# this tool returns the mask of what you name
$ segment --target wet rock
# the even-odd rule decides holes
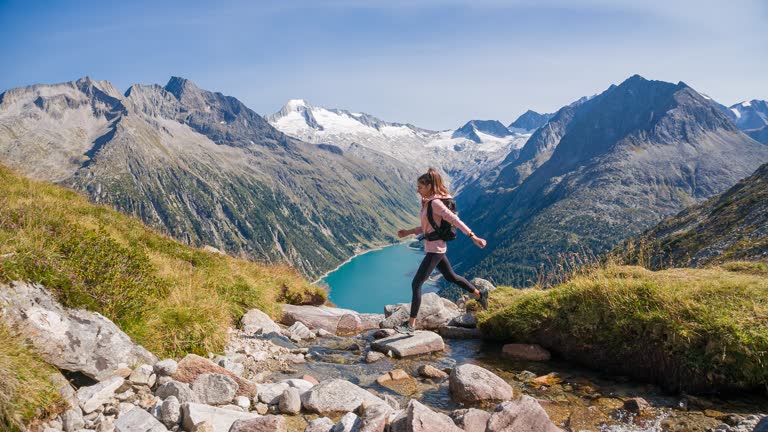
[[[299,389],[291,387],[285,390],[279,398],[278,403],[279,409],[281,413],[294,415],[297,414],[301,411],[301,402]]]
[[[280,396],[291,386],[288,383],[282,382],[280,383],[271,383],[259,384],[257,385],[258,391],[258,399],[262,402],[267,404],[272,405],[278,404]]]
[[[213,373],[205,373],[198,376],[191,386],[192,390],[195,394],[199,402],[211,405],[218,405],[228,403],[232,401],[236,394],[239,386],[233,379],[225,375]]]
[[[418,389],[418,382],[403,370],[401,369],[396,369],[378,377],[376,381],[380,385],[384,386],[400,394],[407,395],[415,393]]]
[[[358,432],[360,421],[358,417],[354,413],[350,412],[343,416],[337,424],[332,427],[331,432]]]
[[[469,328],[477,328],[477,320],[474,314],[469,312],[466,312],[452,319],[448,324],[448,326],[460,327]]]
[[[132,372],[128,378],[129,382],[134,385],[145,385],[151,387],[153,386],[156,380],[156,375],[155,377],[153,366],[147,364],[143,364],[138,367]]]
[[[563,381],[558,377],[556,373],[550,373],[550,374],[539,376],[530,381],[530,384],[536,387],[547,386],[553,386]]]
[[[477,328],[470,328],[451,326],[445,326],[438,329],[439,334],[444,337],[448,339],[478,339],[482,338],[482,331]]]
[[[91,413],[114,397],[115,391],[123,385],[124,379],[120,377],[113,377],[109,379],[98,383],[92,386],[82,387],[77,390],[76,394],[79,406],[85,414]]]
[[[651,405],[644,399],[639,397],[629,399],[624,402],[624,409],[630,412],[640,415],[645,415],[651,413],[652,409]]]
[[[450,415],[456,425],[460,427],[467,432],[485,432],[488,421],[491,417],[491,413],[481,410],[473,408],[468,409],[464,409],[453,411]]]
[[[182,406],[182,425],[184,429],[191,430],[196,425],[204,421],[210,423],[213,427],[214,432],[228,432],[233,423],[238,420],[246,420],[259,417],[259,414],[247,413],[196,403],[184,403]]]
[[[241,330],[246,333],[259,335],[274,332],[280,333],[281,329],[267,314],[257,309],[252,309],[243,315],[240,322]]]
[[[510,432],[519,431],[552,432],[560,432],[562,431],[553,424],[544,410],[535,399],[524,394],[522,397],[516,400],[503,402],[496,407],[496,410],[488,421],[487,428],[487,432]]]
[[[158,359],[144,348],[137,344],[111,321],[100,314],[80,309],[72,309],[61,306],[49,292],[40,285],[16,282],[0,287],[0,321],[19,332],[22,337],[30,342],[43,359],[60,369],[81,373],[98,381],[107,380],[120,365],[149,363],[154,364]]]
[[[405,409],[394,418],[390,427],[390,431],[403,432],[464,432],[462,429],[455,425],[451,418],[444,414],[434,412],[424,405],[412,398]]]
[[[358,432],[383,432],[388,425],[391,418],[395,411],[390,405],[379,403],[375,404],[364,402],[361,406],[361,414]]]
[[[448,300],[444,299],[433,293],[429,293],[422,296],[422,302],[417,316],[416,327],[423,329],[437,329],[445,326],[454,318],[460,315],[461,313],[456,305]],[[389,307],[392,313],[386,316],[388,317],[379,324],[383,328],[393,328],[408,319],[410,314],[410,304],[400,304]]]
[[[119,417],[113,424],[115,432],[167,432],[167,428],[153,416],[147,412],[141,409],[134,409]]]
[[[180,422],[181,418],[181,405],[175,396],[170,396],[163,401],[159,411],[159,415],[158,419],[167,427],[170,428]]]
[[[244,379],[204,358],[193,354],[189,354],[178,363],[177,371],[172,376],[174,380],[185,383],[191,384],[201,375],[206,373],[213,374],[220,374],[225,375],[233,379],[238,385],[237,396],[245,396],[249,397],[254,395],[256,390],[255,384],[249,381]]]
[[[502,347],[502,356],[509,359],[529,361],[548,361],[552,358],[550,352],[538,345],[532,344],[507,344]]]
[[[378,352],[374,351],[370,351],[366,354],[365,361],[367,363],[374,363],[384,358],[387,356],[383,353]]]
[[[304,432],[329,432],[333,428],[335,424],[330,418],[326,417],[320,417],[322,418],[315,419],[309,422],[308,426],[304,430]]]
[[[437,379],[443,379],[448,378],[448,374],[443,371],[436,368],[430,365],[426,364],[418,367],[418,372],[420,376],[428,378]]]
[[[513,392],[512,387],[501,378],[489,371],[479,366],[469,364],[465,364],[455,368],[450,375],[449,380],[449,386],[451,393],[455,400],[462,403],[471,403],[489,400],[510,400],[513,396]]]
[[[379,403],[383,402],[382,400],[356,385],[344,380],[338,379],[323,382],[315,386],[310,390],[303,394],[301,398],[303,407],[309,411],[321,414],[340,412],[351,412],[361,405],[363,401],[367,400],[373,403]]]
[[[284,417],[275,415],[268,415],[266,416],[244,420],[239,420],[233,423],[228,432],[287,432],[287,425]]]
[[[197,402],[197,397],[188,384],[173,380],[162,385],[155,390],[155,395],[162,399],[172,396],[176,397],[181,404],[188,402]]]
[[[398,358],[430,353],[444,350],[445,346],[442,338],[434,332],[426,331],[417,331],[412,335],[403,335],[399,334],[375,341],[371,344],[371,348],[378,351],[386,353],[390,351]]]
[[[178,368],[178,364],[175,360],[171,359],[165,359],[154,364],[153,369],[155,373],[159,376],[170,376],[174,374]]]
[[[401,409],[400,404],[397,399],[396,399],[392,396],[388,394],[385,394],[380,397],[394,410],[398,411]]]

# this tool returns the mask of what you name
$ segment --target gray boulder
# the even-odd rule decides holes
[[[435,330],[446,325],[453,319],[461,314],[459,308],[451,301],[440,297],[434,293],[428,293],[423,296],[416,322],[416,328]],[[408,319],[410,315],[410,303],[391,306],[385,309],[386,318],[379,324],[383,328],[393,328]],[[387,314],[387,310],[392,312]]]
[[[265,416],[246,420],[239,420],[232,424],[229,432],[287,432],[287,427],[286,422],[284,417],[275,415],[269,415]]]
[[[286,389],[279,398],[278,405],[280,412],[286,414],[294,415],[298,414],[301,410],[301,405],[300,392],[298,388],[291,387]]]
[[[295,342],[298,342],[305,339],[311,339],[315,338],[315,333],[302,323],[297,321],[287,329],[285,331],[285,335]]]
[[[286,382],[281,382],[279,383],[273,383],[257,384],[257,388],[258,400],[262,402],[267,404],[272,405],[278,404],[280,396],[282,395],[284,391],[291,386]]]
[[[481,410],[473,408],[468,409],[463,409],[454,411],[450,415],[456,425],[462,428],[464,431],[471,432],[479,431],[480,432],[485,432],[488,421],[491,417],[491,413]]]
[[[304,306],[281,304],[282,312],[281,323],[289,326],[298,321],[310,328],[319,329],[321,328],[331,333],[341,335],[356,334],[368,330],[378,328],[379,324],[384,318],[381,314],[360,314],[353,310],[337,308],[325,306]]]
[[[473,328],[477,327],[477,320],[474,314],[470,312],[466,312],[452,319],[448,324],[450,326],[469,328]]]
[[[424,405],[412,398],[406,408],[393,419],[390,430],[394,432],[466,432],[455,425],[451,418],[444,414],[434,412]]]
[[[198,424],[202,422],[209,422],[213,427],[214,432],[229,432],[230,428],[235,421],[253,419],[260,416],[255,413],[248,413],[215,407],[208,405],[196,403],[184,403],[182,406],[182,425],[184,429],[190,431]]]
[[[303,407],[309,411],[321,414],[344,412],[351,412],[358,408],[365,401],[372,403],[384,403],[384,401],[358,386],[347,381],[338,379],[322,382],[303,394],[301,398]]]
[[[488,421],[487,428],[487,432],[509,432],[520,431],[543,432],[561,432],[560,428],[553,424],[545,411],[535,399],[524,394],[522,397],[516,400],[504,402],[498,405]]]
[[[512,387],[501,378],[489,371],[479,366],[468,364],[464,364],[453,369],[449,377],[449,385],[450,391],[455,400],[461,403],[472,403],[490,400],[510,400],[513,396],[513,392]]]
[[[120,416],[114,423],[114,428],[115,432],[167,432],[168,430],[164,425],[148,412],[142,409],[134,409]]]
[[[412,336],[399,334],[374,341],[371,345],[371,348],[377,351],[385,353],[391,351],[395,356],[400,358],[444,350],[445,346],[442,338],[436,333],[429,331],[416,331]]]
[[[124,379],[120,377],[113,377],[109,379],[98,383],[92,386],[81,387],[76,393],[79,405],[85,415],[94,412],[96,409],[110,401],[115,396],[115,391],[123,385]]]
[[[82,373],[89,377],[99,381],[109,378],[121,363],[128,365],[146,363],[153,364],[158,361],[154,355],[136,343],[108,319],[97,313],[79,309],[72,309],[61,306],[49,292],[40,285],[20,282],[0,286],[0,318],[8,327],[16,329],[24,339],[30,341],[36,351],[48,362],[60,369]]]
[[[242,317],[240,323],[242,331],[247,333],[260,335],[273,332],[280,333],[281,329],[267,314],[257,309],[251,309]]]
[[[181,404],[188,402],[198,402],[197,397],[188,384],[173,380],[162,385],[155,390],[155,395],[162,399],[172,396],[176,397]]]
[[[331,432],[358,432],[360,421],[358,417],[354,413],[350,412],[343,416],[337,424],[332,427]]]
[[[74,432],[84,428],[85,423],[82,415],[81,410],[78,406],[76,406],[67,410],[61,415],[62,421],[62,428],[64,432]]]
[[[389,423],[389,419],[395,410],[390,405],[378,403],[379,404],[371,404],[365,407],[360,418],[359,428],[358,432],[384,432]]]
[[[164,400],[161,405],[158,419],[167,427],[170,428],[179,423],[181,419],[181,405],[175,396],[170,396]]]
[[[175,360],[171,359],[165,359],[155,363],[153,367],[155,374],[159,376],[170,376],[174,374],[177,370],[178,364]]]
[[[136,368],[131,374],[128,379],[129,382],[134,385],[143,385],[151,387],[153,386],[156,380],[156,375],[155,377],[153,366],[147,364],[143,364]]]
[[[228,403],[232,401],[237,393],[239,386],[233,379],[225,375],[213,373],[205,373],[198,376],[191,387],[196,396],[198,401],[210,405],[219,405]]]

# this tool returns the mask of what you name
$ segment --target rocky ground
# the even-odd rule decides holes
[[[466,298],[456,304],[432,294],[425,295],[419,319],[420,330],[410,337],[397,334],[390,328],[402,321],[409,305],[389,305],[383,315],[357,313],[339,308],[285,305],[280,325],[258,310],[248,311],[237,329],[231,329],[229,342],[223,353],[160,360],[133,343],[109,321],[89,312],[68,310],[54,303],[41,286],[17,285],[6,293],[4,318],[25,334],[35,345],[46,344],[47,359],[66,373],[69,380],[60,375],[61,393],[70,405],[64,412],[31,428],[47,432],[198,432],[254,432],[258,431],[359,432],[463,431],[467,432],[587,430],[621,431],[660,430],[741,431],[762,430],[761,415],[718,412],[711,402],[690,396],[653,399],[614,394],[587,380],[564,379],[555,373],[511,372],[505,368],[475,364],[451,351],[459,348],[450,338],[478,337],[474,316],[463,308]],[[536,345],[509,344],[502,347],[499,358],[509,362],[548,362],[551,354]],[[111,346],[101,338],[104,334],[121,345]]]

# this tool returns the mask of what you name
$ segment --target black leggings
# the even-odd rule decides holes
[[[415,319],[421,306],[422,289],[422,285],[433,271],[436,267],[448,282],[457,284],[462,288],[469,292],[474,292],[476,288],[464,278],[455,274],[447,258],[444,253],[430,253],[426,254],[412,282],[412,297],[410,317]]]

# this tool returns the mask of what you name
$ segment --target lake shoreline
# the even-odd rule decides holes
[[[338,270],[343,266],[347,264],[355,258],[366,254],[372,252],[377,251],[393,246],[401,244],[414,242],[412,240],[406,240],[398,242],[384,245],[374,248],[365,250],[354,255],[349,258],[345,261],[341,263],[333,269],[328,271],[310,284],[312,285],[316,285],[332,273]]]

